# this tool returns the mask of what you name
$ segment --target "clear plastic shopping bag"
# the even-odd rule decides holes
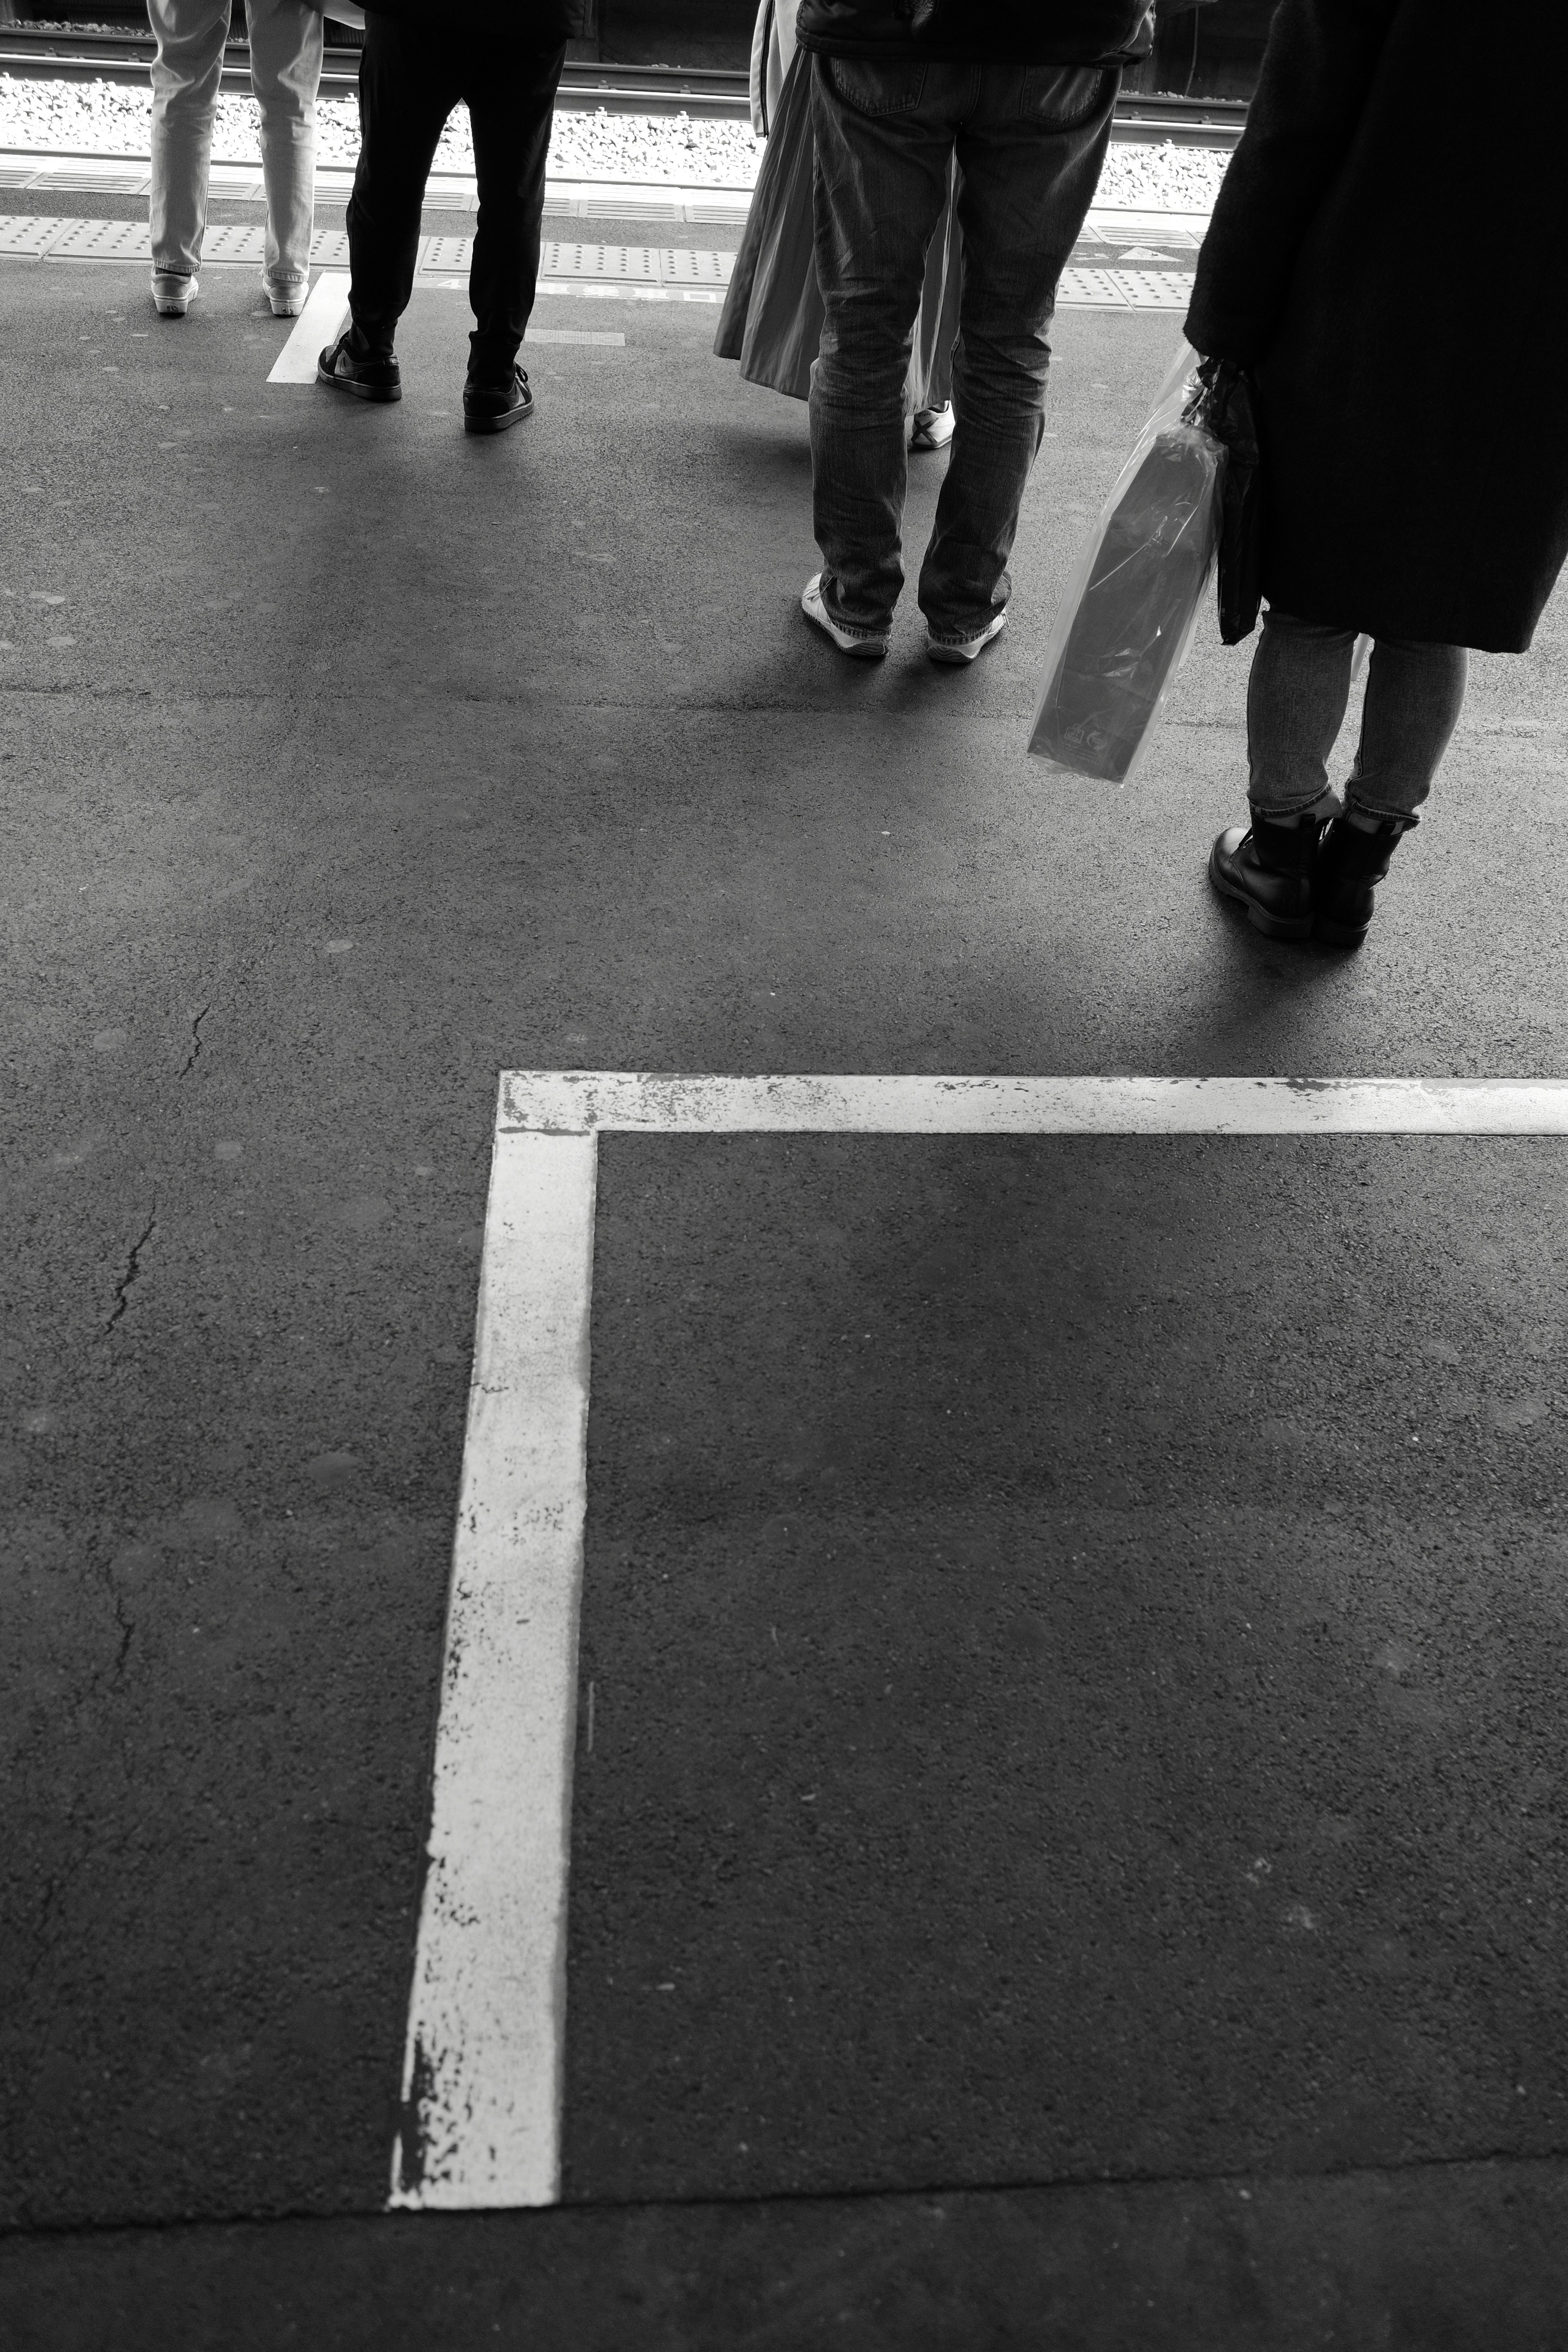
[[[1226,449],[1215,435],[1187,416],[1201,404],[1197,353],[1184,344],[1068,583],[1047,647],[1044,685],[1029,742],[1029,751],[1071,774],[1122,783],[1134,774],[1145,755],[1173,676],[1187,648],[1217,552]]]

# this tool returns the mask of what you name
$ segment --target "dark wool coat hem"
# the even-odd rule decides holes
[[[1486,16],[1485,54],[1507,68],[1484,67],[1468,0],[1279,0],[1247,125],[1226,176],[1199,260],[1186,331],[1196,349],[1255,367],[1263,467],[1265,593],[1284,610],[1377,634],[1507,652],[1525,651],[1568,551],[1568,320],[1548,287],[1568,225],[1568,176],[1562,173],[1558,91],[1568,79],[1568,11],[1555,0],[1494,0]]]

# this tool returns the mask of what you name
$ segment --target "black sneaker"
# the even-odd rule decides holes
[[[348,330],[334,345],[321,351],[318,360],[317,381],[372,403],[395,403],[402,400],[400,367],[395,357],[357,356],[351,348],[353,330]]]
[[[465,384],[463,398],[465,432],[471,435],[500,433],[532,415],[534,404],[525,371],[514,366],[509,382],[504,386],[489,386],[470,381]]]

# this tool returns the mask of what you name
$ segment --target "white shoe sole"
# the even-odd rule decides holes
[[[923,427],[918,425],[911,433],[910,446],[911,454],[932,453],[949,446],[953,436],[955,420],[950,404],[946,409],[933,413],[931,424]]]
[[[928,638],[928,656],[933,663],[945,666],[966,666],[973,662],[981,652],[1000,635],[1005,624],[1005,612],[1000,614],[984,632],[972,639],[953,642],[940,640],[933,636]]]
[[[802,592],[801,608],[806,618],[833,641],[837,649],[852,658],[880,659],[886,656],[889,647],[889,638],[858,634],[840,627],[828,614],[820,593],[820,573],[813,576]]]

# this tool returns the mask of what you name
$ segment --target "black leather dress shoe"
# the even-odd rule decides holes
[[[400,368],[395,357],[357,356],[352,347],[353,331],[351,328],[333,345],[322,351],[318,360],[317,381],[366,401],[384,404],[399,402],[402,398]]]
[[[526,373],[514,366],[510,383],[500,387],[468,382],[463,395],[465,432],[472,435],[500,433],[532,415],[534,404]]]
[[[1307,940],[1313,932],[1313,877],[1322,822],[1306,816],[1293,825],[1279,824],[1255,810],[1250,826],[1227,828],[1215,842],[1208,866],[1209,877],[1216,890],[1246,906],[1250,924],[1268,938]]]
[[[1331,946],[1360,947],[1374,912],[1374,886],[1387,876],[1390,859],[1403,832],[1414,825],[1388,820],[1371,832],[1340,818],[1325,828],[1313,880],[1314,936]]]

